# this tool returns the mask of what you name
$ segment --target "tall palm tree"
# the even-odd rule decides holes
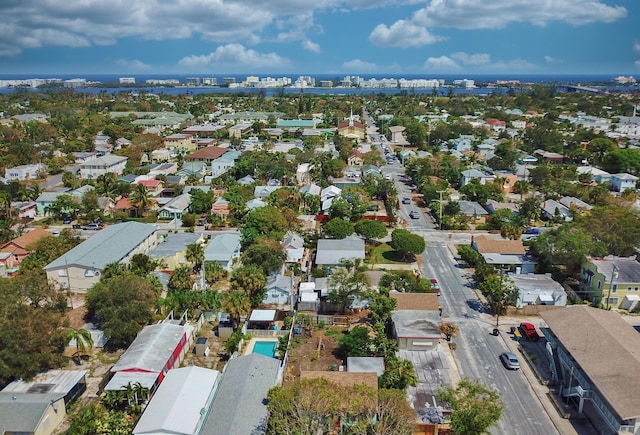
[[[251,303],[248,295],[243,290],[235,290],[227,293],[222,305],[224,311],[230,315],[234,322],[234,328],[238,325],[242,316],[248,314],[251,308]]]
[[[89,331],[83,328],[77,329],[73,328],[69,328],[67,332],[67,341],[75,340],[77,352],[76,352],[79,364],[82,364],[81,356],[81,352],[84,353],[88,350],[91,350],[94,344],[91,334]]]
[[[520,194],[520,199],[522,200],[524,194],[529,193],[527,192],[531,189],[531,185],[528,181],[524,180],[517,180],[514,184],[513,189],[514,193],[519,194]]]
[[[151,198],[145,185],[137,184],[134,188],[130,196],[131,202],[136,205],[137,209],[137,214],[139,217],[144,215],[145,210],[149,208],[153,202]]]
[[[204,253],[204,246],[200,243],[193,243],[188,245],[185,256],[186,260],[193,264],[193,270],[196,274],[201,268],[204,261],[205,254]]]
[[[97,182],[96,189],[100,194],[110,198],[114,199],[117,194],[117,179],[115,174],[111,173],[107,173],[97,176]]]

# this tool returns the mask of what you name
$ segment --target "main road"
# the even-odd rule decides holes
[[[461,378],[479,380],[488,387],[500,393],[504,404],[504,411],[497,425],[489,429],[492,434],[547,435],[559,433],[525,377],[520,371],[509,371],[500,363],[499,354],[508,350],[502,336],[495,336],[491,334],[495,324],[494,317],[485,312],[467,271],[460,266],[452,250],[456,243],[470,243],[471,234],[450,234],[435,230],[432,219],[411,200],[410,204],[401,204],[399,218],[407,220],[407,229],[424,237],[426,242],[426,249],[422,256],[422,272],[425,277],[438,279],[441,290],[440,302],[443,309],[443,320],[456,323],[460,329],[460,335],[455,339],[456,345],[454,355]],[[391,175],[395,182],[399,198],[411,197],[411,185],[405,177],[400,163],[396,162],[382,169],[384,173]],[[376,127],[371,125],[370,137],[374,138],[374,145],[380,145]],[[419,219],[411,219],[407,214],[412,210],[419,210]]]

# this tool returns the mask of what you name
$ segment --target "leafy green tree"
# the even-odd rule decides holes
[[[426,244],[423,238],[404,229],[396,229],[392,231],[391,238],[391,242],[390,246],[402,256],[405,260],[413,256],[421,254],[426,249]]]
[[[472,267],[476,267],[479,263],[483,263],[484,259],[480,253],[468,245],[460,245],[457,247],[457,251],[463,261],[468,265]]]
[[[245,229],[242,231],[243,237],[243,245],[248,246],[259,237],[264,236],[277,240],[281,240],[289,226],[289,224],[282,211],[272,206],[264,206],[256,209],[250,212],[246,219]]]
[[[149,274],[155,270],[157,266],[157,261],[151,259],[148,255],[144,254],[134,254],[130,261],[130,270],[135,274],[141,276],[145,276]]]
[[[262,270],[264,275],[268,275],[281,269],[286,259],[286,253],[283,246],[279,241],[271,239],[265,237],[261,237],[248,247],[241,255],[241,260],[244,265],[252,265]]]
[[[79,181],[73,173],[69,171],[64,171],[61,176],[61,180],[64,186],[73,189],[77,188],[80,184]]]
[[[418,379],[411,361],[393,356],[393,357],[385,359],[385,369],[379,380],[379,384],[381,388],[405,390],[410,386],[417,386],[418,382]]]
[[[501,315],[505,314],[508,307],[516,304],[519,293],[518,289],[514,286],[512,281],[507,277],[501,275],[491,275],[487,277],[479,283],[478,287],[487,300],[487,302],[495,314],[496,316],[496,329],[499,325],[499,319]]]
[[[94,316],[99,321],[107,339],[107,345],[111,348],[126,348],[135,338],[142,327],[150,323],[153,318],[153,308],[159,293],[147,280],[132,274],[128,274],[112,277],[105,282],[101,281],[88,290],[85,301],[90,316]]]
[[[133,188],[130,197],[131,202],[136,206],[137,210],[137,216],[144,216],[145,212],[150,208],[154,201],[149,194],[148,190],[146,186],[142,184],[136,184]]]
[[[450,386],[445,386],[438,391],[438,395],[441,402],[447,402],[452,406],[453,410],[451,414],[451,426],[452,432],[456,435],[481,435],[485,433],[488,428],[497,423],[501,416],[504,408],[502,401],[499,394],[483,385],[478,381],[462,379],[455,388]]]
[[[369,317],[376,322],[386,322],[391,316],[392,311],[396,308],[397,300],[382,292],[372,292],[367,296],[370,300],[368,309],[369,311]]]
[[[78,232],[65,228],[60,233],[58,237],[45,237],[32,245],[28,246],[32,253],[22,261],[20,268],[22,273],[28,270],[36,270],[41,272],[44,267],[51,262],[82,242]]]
[[[343,336],[341,336],[338,342],[339,346],[339,353],[347,357],[361,357],[370,356],[372,352],[371,349],[371,340],[369,336],[370,329],[362,326],[356,326]]]
[[[522,200],[523,196],[528,193],[531,189],[531,185],[528,181],[520,179],[521,180],[518,180],[514,183],[513,192],[520,195],[520,199]]]
[[[386,226],[383,222],[376,220],[363,219],[355,224],[355,230],[357,234],[363,237],[368,240],[384,238],[388,234]]]
[[[62,194],[57,197],[52,203],[45,207],[45,214],[48,214],[56,218],[60,218],[63,215],[75,215],[80,208],[80,204],[73,195],[66,194]]]
[[[184,291],[193,289],[194,283],[193,272],[191,268],[187,266],[179,266],[173,271],[169,280],[168,285],[169,289],[173,291],[176,290],[182,290]]]
[[[541,217],[541,203],[537,198],[533,197],[529,197],[522,201],[519,205],[519,215],[529,224],[533,222],[539,221]]]
[[[333,238],[338,239],[343,239],[353,234],[354,230],[354,225],[347,220],[340,218],[333,218],[328,221],[323,225],[323,229],[326,235]]]
[[[189,191],[190,199],[191,199],[190,210],[194,213],[199,214],[206,213],[210,212],[213,202],[214,198],[214,194],[213,190],[205,191],[196,188]]]
[[[340,312],[345,312],[347,307],[351,301],[355,298],[363,296],[368,287],[368,283],[367,278],[363,271],[359,268],[359,263],[348,261],[342,261],[339,268],[329,276],[329,289],[328,300],[332,303],[337,305]]]

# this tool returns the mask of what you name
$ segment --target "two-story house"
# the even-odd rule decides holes
[[[587,258],[586,262],[582,264],[580,274],[580,290],[586,293],[589,299],[596,303],[601,303],[607,307],[631,310],[640,302],[640,263],[636,257],[622,257],[608,256],[603,258]]]
[[[110,154],[106,155],[80,164],[80,178],[85,179],[95,179],[99,176],[108,173],[112,173],[115,175],[119,175],[123,173],[127,162],[127,157]]]

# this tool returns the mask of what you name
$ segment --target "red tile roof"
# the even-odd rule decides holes
[[[226,148],[211,146],[213,147],[209,147],[203,148],[192,153],[187,156],[186,155],[186,159],[193,160],[212,160],[216,159],[229,150]]]

